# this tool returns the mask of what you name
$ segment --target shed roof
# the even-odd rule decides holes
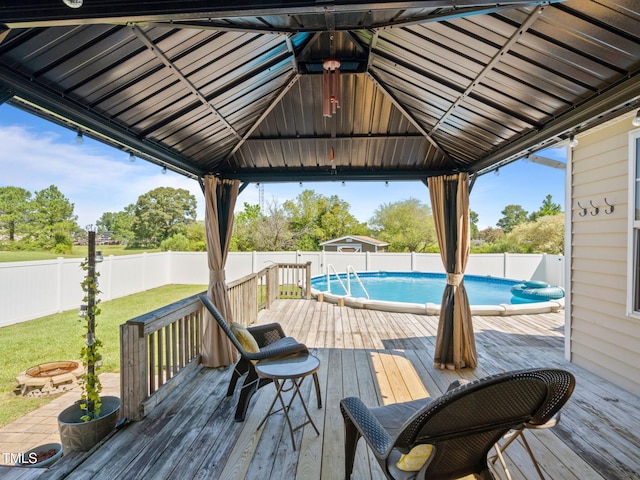
[[[366,243],[377,246],[388,246],[389,243],[379,240],[369,236],[357,235],[347,235],[341,237],[329,240],[319,243],[320,246],[322,246],[330,244],[337,243],[348,240],[348,239],[360,241]]]
[[[208,0],[131,2],[127,0],[93,1],[73,10],[59,0],[4,1],[0,7],[0,99],[101,140],[127,152],[195,178],[210,174],[247,181],[286,181],[356,179],[420,179],[454,171],[487,172],[640,105],[640,2],[632,0],[507,1],[498,3],[481,0],[366,1],[350,0],[320,2],[306,0],[238,1]],[[322,116],[322,60],[335,57],[341,61],[342,108],[331,118]]]

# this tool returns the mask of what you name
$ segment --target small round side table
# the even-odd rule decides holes
[[[304,354],[297,354],[281,358],[262,360],[255,365],[255,369],[259,377],[270,379],[274,382],[277,392],[266,415],[257,428],[260,429],[270,415],[283,411],[290,430],[294,451],[296,448],[294,437],[294,432],[310,423],[319,436],[319,432],[310,415],[303,397],[300,391],[300,386],[306,377],[318,371],[320,367],[320,360],[312,354]],[[296,396],[300,398],[307,420],[294,428],[289,417],[289,410]],[[286,405],[282,393],[293,390],[293,394]],[[272,410],[278,399],[282,407],[276,410]],[[285,389],[285,385],[287,380],[291,380],[291,385]],[[319,402],[318,408],[322,407]]]

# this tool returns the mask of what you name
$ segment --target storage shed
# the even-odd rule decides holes
[[[388,250],[389,244],[380,240],[367,236],[348,235],[320,243],[324,251],[337,252],[384,252]]]

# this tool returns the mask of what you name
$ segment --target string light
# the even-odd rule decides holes
[[[579,145],[579,141],[576,139],[574,135],[571,135],[569,139],[569,146],[572,148],[574,148],[578,146]]]
[[[80,8],[83,4],[83,0],[63,0],[63,3],[69,7],[72,8]]]
[[[81,145],[79,144],[83,144],[83,135],[81,131],[79,129],[78,131],[75,140],[76,144]]]
[[[131,153],[130,151],[129,156],[129,161],[132,163],[136,162],[135,161],[135,157],[132,151]]]
[[[167,167],[165,165],[162,169],[162,174],[165,175],[166,175],[167,171]]]

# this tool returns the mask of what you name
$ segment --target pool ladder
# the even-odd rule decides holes
[[[334,266],[331,264],[327,264],[327,288],[329,293],[331,293],[331,270],[339,282],[344,292],[346,292],[346,296],[351,296],[351,272],[362,289],[367,299],[370,298],[368,293],[361,280],[358,275],[353,266],[349,265],[347,266],[345,274],[347,282],[346,286],[340,277]]]

